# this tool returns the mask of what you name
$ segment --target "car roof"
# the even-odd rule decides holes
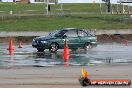
[[[63,28],[69,30],[74,29],[78,29],[76,28]]]
[[[62,28],[64,29],[60,29],[63,30],[83,30],[79,28]]]

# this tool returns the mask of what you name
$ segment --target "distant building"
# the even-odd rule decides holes
[[[47,3],[47,0],[30,0],[31,3]],[[52,4],[58,3],[58,0],[48,0],[49,3],[54,3]]]
[[[2,2],[16,2],[29,3],[29,2],[32,3],[47,3],[47,0],[0,0]],[[54,4],[58,2],[57,0],[48,0],[50,4],[51,3],[55,3]]]
[[[50,3],[98,3],[103,0],[49,0]],[[30,0],[31,3],[46,3],[48,1],[46,0]],[[4,2],[8,2],[19,1],[23,1],[21,0],[0,0],[0,1]],[[25,1],[27,0],[23,0]]]

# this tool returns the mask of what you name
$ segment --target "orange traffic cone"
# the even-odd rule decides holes
[[[8,53],[11,57],[14,53],[14,50],[8,50]]]
[[[64,44],[64,48],[63,55],[64,61],[67,61],[69,58],[69,51],[67,43],[67,40],[65,38]]]
[[[18,48],[22,48],[22,43],[23,42],[19,41],[19,45]]]
[[[68,67],[69,65],[68,59],[67,61],[64,61],[64,67]]]
[[[13,45],[12,38],[10,38],[9,44],[9,48],[6,49],[8,50],[14,50]]]
[[[64,67],[68,67],[69,65],[69,57],[68,50],[66,50],[66,47],[64,51],[65,52],[68,52],[63,54],[65,55],[63,55],[64,61]]]
[[[128,46],[128,40],[124,40],[125,44],[125,46]]]

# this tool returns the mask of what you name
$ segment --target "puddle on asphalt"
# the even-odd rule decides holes
[[[69,50],[70,52],[69,59],[66,63],[63,59],[63,50],[60,50],[56,53],[51,53],[47,50],[44,52],[37,52],[37,50],[30,45],[26,44],[23,45],[23,48],[18,48],[18,46],[14,46],[15,49],[14,52],[10,52],[7,50],[8,44],[0,44],[0,66],[8,66],[6,67],[13,66],[30,66],[39,67],[48,66],[65,65],[67,66],[72,65],[83,65],[81,66],[88,65],[92,65],[105,64],[122,63],[132,63],[132,53],[131,55],[132,49],[132,44],[130,44],[127,46],[123,45],[125,44],[113,43],[109,43],[107,44],[98,44],[98,46],[91,49],[87,51],[81,50],[73,51]]]

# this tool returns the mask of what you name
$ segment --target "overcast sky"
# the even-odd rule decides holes
[[[102,0],[58,0],[58,3],[98,3],[102,2]],[[115,4],[118,3],[116,2],[121,0],[118,0],[110,0],[112,4],[113,3]],[[1,0],[4,2],[13,2],[13,0]],[[132,2],[131,5],[130,3],[126,3],[126,5],[130,5],[132,6]],[[34,2],[36,0],[31,0],[29,1]],[[103,3],[104,3],[104,2],[103,1]]]
[[[90,3],[94,2],[98,3],[103,0],[58,0],[59,2],[68,3],[76,3],[74,2],[79,3]],[[114,0],[115,1],[117,0]],[[112,0],[111,0],[111,1],[112,1]]]
[[[94,3],[92,2],[98,3],[102,2],[102,0],[58,0],[59,3],[63,2],[64,3]],[[112,4],[113,3],[118,3],[116,2],[121,0],[119,0],[110,0]],[[125,1],[127,0],[123,0]]]
[[[98,3],[102,2],[102,0],[58,0],[58,3],[94,3],[92,2]],[[112,4],[113,3],[115,4],[118,3],[116,2],[121,0],[111,0],[110,0]],[[130,5],[130,3],[125,3],[128,4]]]
[[[80,3],[87,3],[95,1],[98,2],[101,0],[58,0],[59,2],[68,3],[75,3],[73,2]]]

